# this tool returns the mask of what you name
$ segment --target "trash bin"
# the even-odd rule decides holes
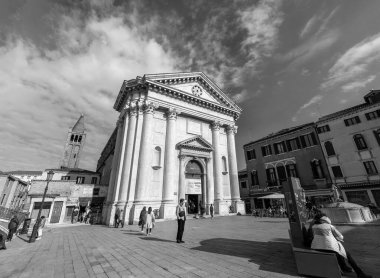
[[[24,221],[22,229],[20,233],[21,234],[27,234],[28,232],[29,227],[31,223],[31,218],[26,218]]]

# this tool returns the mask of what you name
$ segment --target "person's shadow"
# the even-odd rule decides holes
[[[206,240],[200,242],[201,246],[191,248],[195,250],[214,253],[245,258],[247,258],[249,261],[258,265],[260,270],[273,272],[290,275],[298,276],[295,262],[292,253],[291,247],[289,242],[272,241],[268,242],[260,242],[254,241],[223,238],[217,238]]]

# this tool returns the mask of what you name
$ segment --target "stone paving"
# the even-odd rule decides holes
[[[18,238],[7,245],[8,250],[0,251],[0,277],[158,277],[298,277],[288,238],[288,224],[287,219],[254,218],[249,216],[230,216],[211,219],[188,220],[185,227],[184,244],[178,244],[174,241],[176,234],[176,221],[159,222],[149,237],[141,234],[138,226],[127,226],[122,229],[109,228],[102,226],[79,225],[53,228],[45,232],[42,240],[29,244]],[[345,236],[345,244],[362,267],[374,277],[380,277],[380,225],[370,226],[338,226]]]

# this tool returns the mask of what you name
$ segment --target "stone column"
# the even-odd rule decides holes
[[[174,180],[175,172],[175,149],[176,127],[177,111],[174,109],[169,109],[166,114],[167,120],[165,143],[164,169],[163,184],[163,188],[162,203],[160,211],[160,218],[170,218],[171,215],[174,219],[176,204],[174,201],[174,186],[175,178]]]
[[[207,198],[206,203],[207,211],[209,214],[209,207],[211,206],[209,205],[214,203],[214,182],[213,163],[213,162],[210,156],[210,158],[206,158],[206,163],[207,171],[206,169],[207,177]]]
[[[235,134],[237,130],[237,127],[233,125],[229,126],[227,126],[227,145],[228,155],[229,173],[230,183],[231,197],[232,201],[236,201],[240,200],[239,184],[238,177],[238,173],[236,156],[235,141]]]
[[[150,157],[152,144],[151,139],[152,132],[153,126],[153,117],[154,111],[157,107],[152,103],[145,103],[144,108],[144,115],[142,131],[140,149],[137,177],[135,195],[135,204],[145,200],[146,196],[145,196],[147,187],[150,181],[149,168],[151,165]],[[137,217],[135,213],[135,219]]]
[[[118,200],[120,183],[121,179],[125,153],[125,149],[128,129],[129,124],[128,109],[124,114],[124,123],[121,140],[120,150],[120,154],[118,158],[118,166],[117,170],[115,174],[115,185],[112,190],[111,199],[112,203],[108,209],[106,223],[110,224],[108,225],[113,225],[114,218],[113,217],[114,213],[116,209],[116,205]]]
[[[236,156],[235,135],[237,131],[237,126],[233,125],[229,125],[227,128],[227,145],[228,153],[229,171],[230,183],[231,199],[233,208],[235,213],[245,214],[245,206],[244,201],[241,200],[240,195],[239,186],[238,173]]]
[[[117,206],[120,210],[124,210],[125,204],[126,204],[128,191],[130,174],[132,155],[134,144],[136,126],[137,112],[137,108],[138,107],[134,106],[129,113],[129,122],[128,131],[125,149],[125,153],[123,163],[122,173],[121,176],[118,202]]]
[[[178,196],[178,203],[181,198],[185,199],[185,172],[184,161],[186,157],[185,155],[179,155],[179,179]]]
[[[121,147],[124,125],[124,120],[123,118],[119,118],[117,122],[117,132],[116,141],[112,163],[110,177],[107,194],[106,204],[104,210],[103,208],[103,213],[102,217],[105,222],[104,224],[108,224],[107,217],[108,213],[108,209],[110,205],[113,201],[113,191],[115,186],[116,186],[115,182],[119,167],[120,157],[121,152],[120,147]]]
[[[223,201],[223,196],[222,171],[221,159],[220,148],[220,123],[214,121],[211,126],[212,132],[212,142],[214,149],[213,155],[214,177],[214,185],[215,201],[214,203],[215,213],[220,214],[228,214],[228,204]]]

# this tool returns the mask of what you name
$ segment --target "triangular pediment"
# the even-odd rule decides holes
[[[212,150],[213,152],[213,148],[211,144],[201,136],[197,136],[190,138],[180,142],[176,145],[178,149],[194,149],[211,152]]]
[[[158,74],[149,74],[144,76],[145,80],[152,82],[165,88],[170,88],[208,101],[233,110],[241,111],[241,109],[213,82],[204,74],[201,72],[192,72],[188,73],[180,73]]]

